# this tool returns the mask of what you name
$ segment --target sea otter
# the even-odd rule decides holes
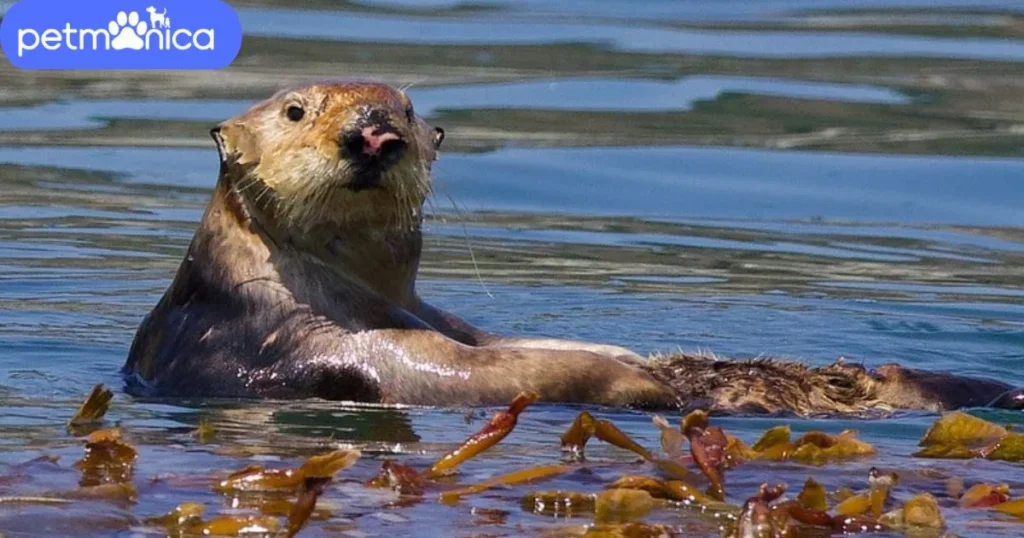
[[[430,169],[445,134],[417,117],[407,94],[385,85],[370,83],[321,83],[281,92],[211,130],[220,154],[220,174],[213,196],[170,288],[139,327],[125,366],[130,391],[160,395],[297,398],[303,397],[427,405],[506,403],[522,390],[533,390],[547,401],[668,407],[676,401],[670,390],[636,365],[643,359],[622,348],[561,340],[504,338],[484,332],[420,300],[415,287],[422,243],[422,206],[430,191]]]
[[[797,366],[767,370],[742,365],[728,376],[718,363],[683,354],[646,361],[631,351],[613,346],[563,340],[504,337],[486,332],[421,300],[415,289],[422,244],[422,207],[431,190],[430,171],[445,133],[417,116],[407,94],[381,83],[318,83],[280,92],[211,130],[220,158],[220,174],[210,203],[169,289],[139,327],[124,367],[129,391],[136,394],[190,396],[305,398],[431,405],[502,404],[528,389],[550,402],[663,408],[700,402],[712,410],[809,414],[820,412],[850,413],[873,407],[934,409],[989,402],[1011,387],[997,383],[938,374],[938,391],[920,391],[920,378],[894,375],[826,375],[799,380]],[[715,375],[765,393],[743,397],[714,383]],[[950,393],[967,386],[977,398],[967,400]],[[832,399],[813,396],[819,393],[846,395]],[[839,393],[823,386],[840,383]]]

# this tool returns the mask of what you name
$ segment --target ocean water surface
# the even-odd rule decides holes
[[[520,507],[521,495],[538,490],[595,491],[624,473],[654,473],[629,454],[596,442],[587,451],[593,466],[538,484],[498,488],[447,506],[431,498],[402,503],[390,492],[362,487],[386,457],[423,468],[480,427],[491,410],[386,408],[326,402],[151,401],[125,395],[119,372],[136,327],[168,286],[216,181],[217,159],[208,128],[285,85],[323,78],[361,78],[408,86],[420,114],[447,130],[446,150],[436,165],[419,291],[427,300],[496,332],[603,341],[642,351],[709,350],[726,357],[785,356],[821,366],[841,357],[873,367],[889,362],[1024,383],[1024,35],[1020,8],[1001,2],[879,0],[868,3],[812,2],[410,1],[248,0],[236,3],[247,35],[239,60],[223,73],[20,72],[0,61],[0,402],[0,466],[57,454],[59,462],[20,478],[0,467],[0,495],[24,495],[75,487],[82,443],[64,425],[93,385],[102,382],[116,392],[109,418],[139,450],[134,504],[87,502],[62,507],[0,505],[0,534],[7,536],[159,536],[140,522],[186,501],[203,502],[209,513],[245,513],[246,502],[214,493],[200,478],[256,462],[283,467],[331,447],[358,447],[365,456],[342,474],[319,502],[332,515],[313,521],[301,536],[537,536],[579,532],[590,517],[551,518]],[[903,413],[882,421],[724,417],[714,422],[750,443],[772,424],[789,423],[795,432],[856,430],[881,451],[875,458],[826,467],[749,464],[728,475],[729,502],[739,504],[766,480],[786,483],[794,493],[812,475],[829,487],[864,488],[870,466],[903,472],[898,498],[931,491],[948,509],[947,478],[1004,483],[1024,492],[1024,469],[1008,463],[923,460],[909,457],[935,415]],[[528,465],[560,462],[558,437],[581,409],[540,404],[528,410],[505,442],[463,467],[456,481],[470,484]],[[959,536],[1020,536],[1024,522],[949,510],[948,529]],[[720,522],[685,508],[654,511],[644,521],[669,525],[689,536],[718,536]],[[653,450],[659,441],[648,415],[625,410],[593,409]],[[211,443],[198,443],[190,433],[203,420],[217,430]],[[1024,423],[1020,412],[975,411],[1001,423]]]

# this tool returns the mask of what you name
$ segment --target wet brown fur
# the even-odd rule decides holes
[[[825,367],[810,367],[798,361],[767,358],[744,360],[721,360],[710,354],[679,353],[653,356],[645,367],[658,379],[671,386],[681,398],[681,406],[689,408],[700,408],[726,414],[765,414],[805,416],[834,415],[875,416],[902,409],[934,411],[989,405],[1012,387],[1001,382],[905,368],[893,363],[872,370],[840,359]]]

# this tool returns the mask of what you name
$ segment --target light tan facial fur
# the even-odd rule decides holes
[[[370,83],[328,83],[282,91],[219,125],[213,132],[224,163],[239,175],[236,187],[246,200],[289,233],[301,235],[319,228],[352,225],[372,225],[386,230],[419,226],[422,203],[431,191],[429,173],[439,139],[434,129],[414,114],[410,100],[405,93],[385,85]],[[354,191],[349,187],[353,172],[339,145],[339,136],[369,108],[380,111],[408,145],[403,157],[383,174],[380,188]],[[289,107],[299,107],[304,113],[297,121],[289,117]]]

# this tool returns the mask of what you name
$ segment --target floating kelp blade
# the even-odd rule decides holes
[[[318,498],[322,495],[327,484],[331,481],[330,477],[309,476],[304,481],[302,485],[296,502],[293,506],[288,516],[286,531],[287,538],[292,538],[303,528],[315,508]]]
[[[873,446],[856,438],[856,431],[846,430],[835,436],[821,432],[809,432],[792,442],[790,428],[784,424],[770,429],[751,447],[747,447],[737,440],[730,440],[725,449],[726,455],[745,460],[792,461],[812,465],[820,465],[874,455],[878,452]]]
[[[690,443],[691,453],[694,461],[708,479],[710,483],[708,491],[709,496],[719,501],[724,501],[725,497],[724,482],[725,448],[728,443],[728,439],[721,428],[709,426],[709,419],[706,412],[697,410],[691,413],[684,418],[682,425],[682,431]]]
[[[671,426],[665,418],[660,415],[653,415],[652,422],[659,430],[661,434],[660,439],[660,443],[663,451],[669,458],[679,458],[683,456],[683,450],[682,446],[685,438],[681,431]]]
[[[427,478],[411,467],[389,460],[384,460],[377,476],[367,482],[368,487],[390,488],[400,494],[417,496],[422,495],[428,483]]]
[[[881,522],[893,527],[913,530],[917,528],[940,529],[946,525],[937,501],[931,494],[923,493],[911,498],[904,503],[902,508],[886,514],[881,518]]]
[[[1024,434],[1010,431],[1003,427],[974,416],[961,412],[952,412],[944,415],[931,426],[918,445],[924,447],[913,455],[917,457],[951,459],[985,458],[991,460],[1018,462],[1024,461]]]
[[[494,487],[512,485],[540,480],[563,474],[573,469],[573,466],[562,464],[558,465],[543,465],[519,470],[498,476],[475,485],[444,492],[440,494],[440,501],[448,503],[455,502],[464,496],[478,493]]]
[[[79,483],[83,486],[94,486],[104,484],[113,484],[129,482],[133,476],[134,464],[137,457],[137,452],[133,447],[122,440],[120,429],[107,429],[93,432],[85,440],[85,454],[82,459],[75,463],[74,467],[82,471],[82,477]]]
[[[598,493],[595,502],[595,523],[609,523],[634,521],[643,517],[657,506],[655,500],[647,491],[636,489],[613,488]]]
[[[467,460],[494,446],[508,435],[515,427],[519,416],[525,408],[539,399],[539,395],[530,391],[518,394],[506,411],[496,413],[488,423],[478,432],[465,441],[461,446],[438,460],[425,474],[429,477],[435,477],[450,474],[460,465]]]
[[[562,450],[573,454],[576,459],[582,460],[584,456],[584,448],[590,437],[595,437],[614,446],[633,452],[669,476],[679,479],[683,479],[689,474],[685,466],[675,460],[657,458],[649,451],[637,443],[609,421],[594,418],[591,414],[585,411],[579,413],[565,433],[561,437]]]
[[[561,491],[538,491],[522,496],[521,505],[524,510],[537,514],[542,514],[560,517],[573,517],[577,515],[594,512],[596,500],[596,494]]]
[[[592,437],[596,437],[601,440],[615,446],[635,453],[646,460],[654,459],[651,453],[633,440],[609,421],[601,419],[596,419],[589,413],[584,411],[579,413],[570,427],[561,437],[561,443],[563,451],[572,452],[582,459],[586,442]]]
[[[798,496],[797,499],[801,506],[809,510],[824,511],[828,511],[826,491],[823,486],[817,482],[812,478],[808,478],[804,485],[802,490]]]
[[[758,493],[745,501],[733,531],[728,534],[729,538],[774,538],[780,531],[776,526],[772,517],[772,510],[769,504],[783,495],[785,491],[785,486],[780,484],[770,486],[765,483],[760,486]]]
[[[113,397],[113,392],[105,388],[103,384],[97,384],[93,388],[89,395],[69,421],[68,425],[70,429],[78,427],[97,424],[101,422],[108,411]]]
[[[635,489],[645,491],[655,498],[675,501],[688,505],[693,505],[705,507],[710,506],[722,507],[721,503],[702,492],[698,488],[679,480],[663,481],[657,478],[641,475],[624,475],[606,487],[614,489]]]
[[[328,479],[343,469],[352,465],[361,455],[358,450],[340,450],[311,457],[297,469],[265,469],[261,464],[253,464],[231,474],[214,485],[214,490],[221,493],[228,493],[262,491],[267,492],[278,491],[297,492],[307,478],[319,477]]]
[[[1008,502],[1010,497],[1008,484],[1001,484],[997,485],[987,484],[977,484],[968,489],[960,498],[958,503],[961,508],[987,508],[996,506]]]
[[[995,511],[1016,517],[1024,520],[1024,498],[1001,503],[993,507]]]

